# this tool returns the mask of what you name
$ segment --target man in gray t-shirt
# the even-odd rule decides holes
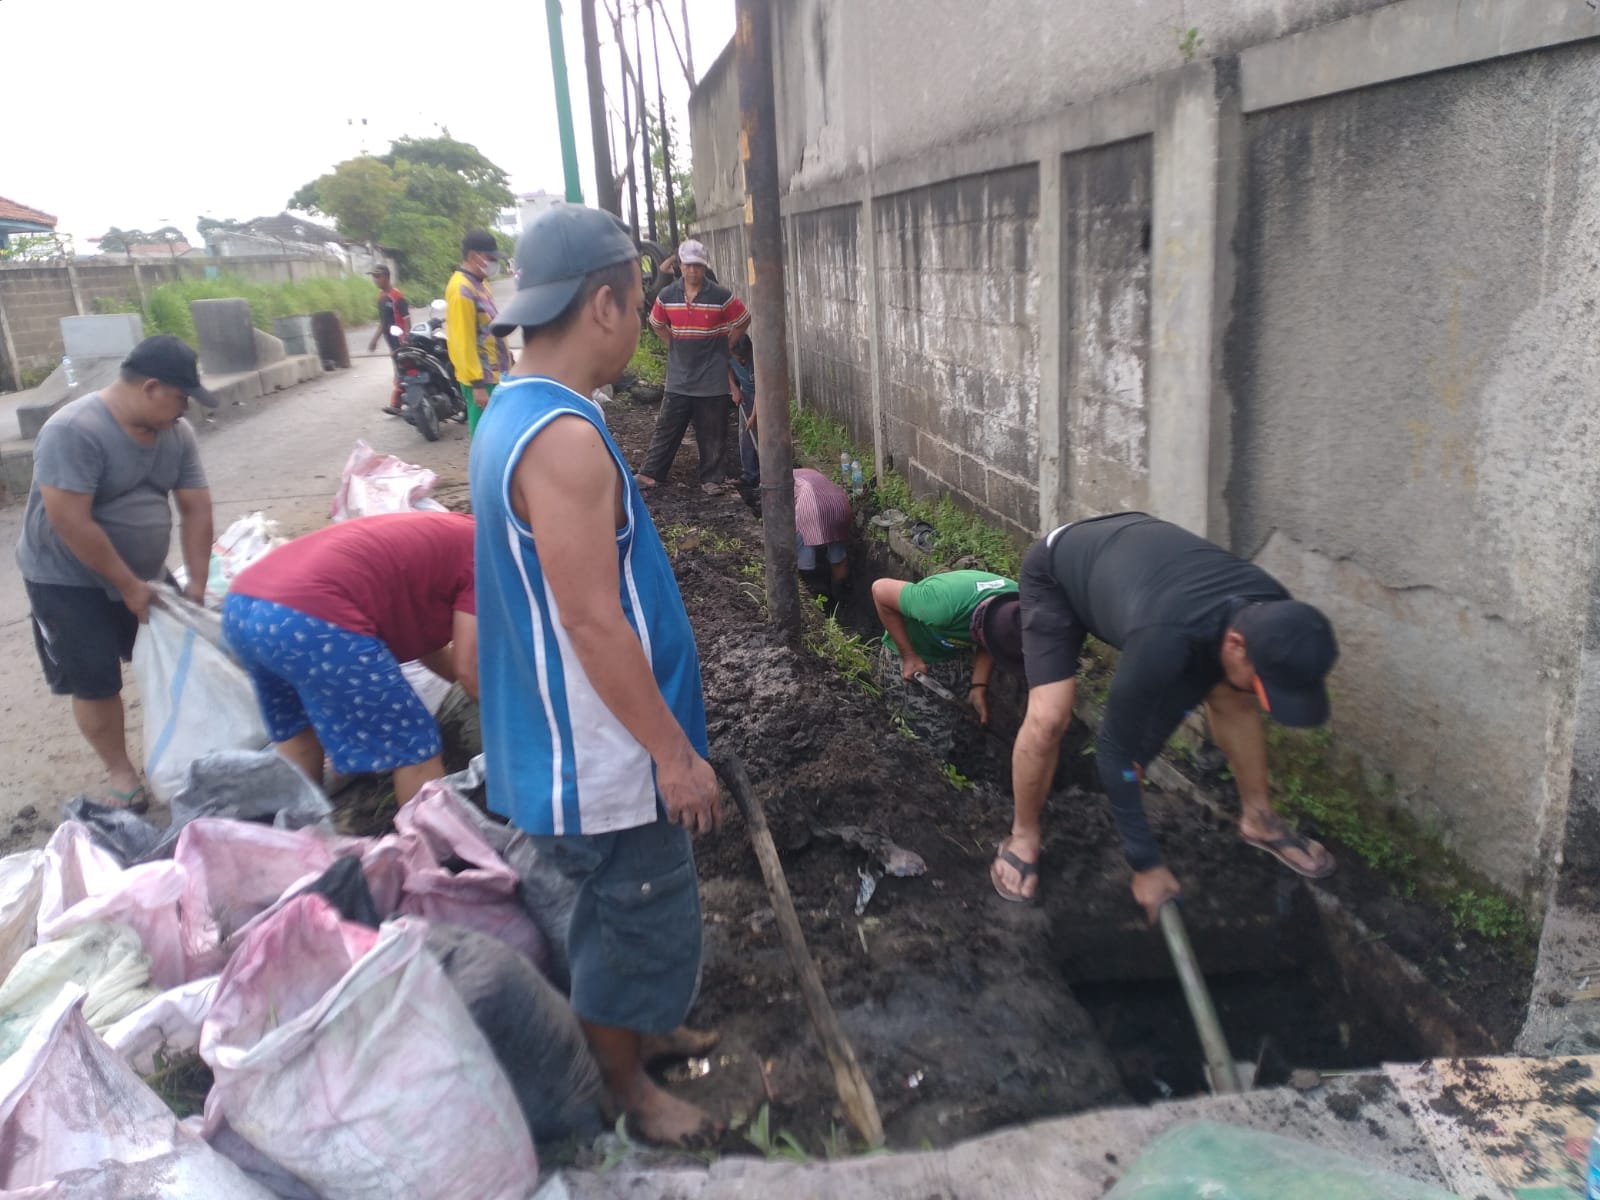
[[[108,769],[110,804],[142,810],[146,801],[140,776],[127,755],[119,663],[129,660],[138,626],[146,620],[154,594],[150,581],[163,577],[171,540],[172,502],[177,504],[190,599],[203,598],[213,537],[212,502],[191,426],[183,419],[190,399],[214,409],[217,400],[199,384],[196,354],[177,338],[158,335],[138,344],[123,363],[120,377],[105,389],[71,402],[50,417],[35,440],[33,479],[16,556],[29,598],[36,648],[52,693],[71,696],[77,726]]]

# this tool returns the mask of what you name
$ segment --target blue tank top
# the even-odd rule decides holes
[[[616,534],[620,606],[642,648],[663,697],[696,751],[707,754],[705,713],[696,645],[670,562],[638,488],[595,403],[550,378],[514,375],[500,383],[475,432],[470,457],[471,494],[475,518],[480,690],[488,807],[529,833],[548,835],[596,834],[646,825],[657,819],[654,767],[649,755],[599,698],[566,636],[529,527],[515,515],[510,490],[515,468],[533,439],[555,418],[568,414],[589,421],[601,434],[623,482],[626,523]]]

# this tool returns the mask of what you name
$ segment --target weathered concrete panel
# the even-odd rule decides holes
[[[870,318],[864,248],[861,242],[861,208],[855,205],[802,214],[793,221],[795,275],[789,290],[794,299],[800,393],[804,404],[817,406],[846,425],[857,445],[873,445],[868,343]]]
[[[1145,137],[1066,156],[1063,170],[1064,328],[1062,350],[1062,392],[1068,415],[1061,423],[1063,460],[1061,511],[1069,519],[1147,507],[1149,489],[1148,398],[1152,139]]]
[[[1600,46],[1589,42],[1249,116],[1235,314],[1224,369],[1236,403],[1229,503],[1235,544],[1331,613],[1345,649],[1336,680],[1338,731],[1393,773],[1411,805],[1499,883],[1532,891],[1549,870],[1563,820],[1574,737],[1575,676],[1600,514],[1600,340],[1593,336],[1593,314],[1600,310],[1600,144]]]
[[[888,452],[913,482],[922,481],[927,490],[949,492],[1021,534],[1031,534],[1037,522],[1038,333],[1037,314],[1038,170],[1030,167],[959,179],[881,199],[874,207]],[[1016,486],[1005,494],[1026,499],[1025,505],[998,510],[989,504],[991,472],[1004,476]],[[924,442],[905,436],[907,426],[920,430]],[[960,455],[977,461],[964,472]]]

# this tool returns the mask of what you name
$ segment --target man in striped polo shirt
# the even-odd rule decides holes
[[[637,249],[613,216],[565,203],[541,213],[517,245],[518,291],[491,326],[497,336],[520,326],[525,344],[512,372],[501,381],[476,433],[469,470],[476,522],[479,670],[488,806],[530,834],[539,850],[579,887],[568,933],[572,1000],[613,1098],[638,1136],[669,1145],[704,1141],[716,1132],[708,1114],[662,1090],[643,1069],[653,1036],[702,1052],[681,1028],[698,991],[702,946],[701,915],[690,834],[711,831],[719,821],[719,788],[707,755],[706,721],[697,652],[684,605],[661,541],[591,393],[620,374],[637,345],[643,294]]]
[[[665,288],[657,297],[649,318],[653,330],[669,344],[665,393],[649,449],[635,481],[646,492],[666,479],[687,428],[692,421],[700,458],[698,478],[704,492],[718,494],[727,475],[729,417],[733,403],[729,385],[730,346],[740,338],[751,321],[745,305],[726,288],[707,279],[708,262],[704,246],[698,240],[685,240],[677,250],[683,278]]]

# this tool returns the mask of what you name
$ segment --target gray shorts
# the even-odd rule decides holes
[[[667,822],[658,805],[658,819],[653,824],[608,834],[531,837],[539,852],[579,887],[567,935],[571,972],[571,1004],[577,1015],[587,1023],[665,1035],[684,1023],[698,993],[702,956],[701,907],[690,835],[681,827]]]

